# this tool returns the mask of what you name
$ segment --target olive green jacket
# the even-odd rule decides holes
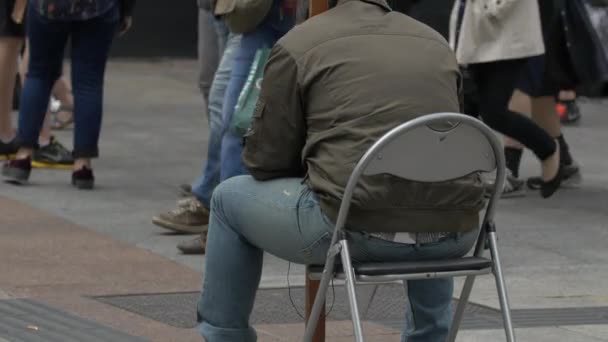
[[[459,112],[460,73],[454,54],[445,40],[430,28],[400,13],[392,12],[384,0],[341,0],[336,8],[308,20],[288,33],[274,47],[266,67],[262,88],[250,131],[246,134],[243,160],[255,179],[266,180],[282,177],[303,177],[311,189],[318,195],[323,212],[335,221],[346,183],[355,165],[369,147],[386,132],[404,122],[426,114],[440,112]],[[483,191],[478,174],[456,181],[437,184],[413,182],[388,175],[364,176],[356,190],[348,221],[349,230],[364,230],[380,224],[389,231],[404,228],[411,232],[448,232],[467,231],[477,227],[479,211],[483,204]],[[425,153],[424,146],[420,146],[420,153]]]

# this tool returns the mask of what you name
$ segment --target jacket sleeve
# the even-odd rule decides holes
[[[276,178],[293,177],[300,177],[304,175],[304,170],[301,155],[305,143],[306,131],[304,113],[296,62],[293,57],[278,43],[272,51],[265,70],[260,95],[253,115],[251,127],[245,137],[245,145],[243,153],[243,161],[253,177],[257,180],[268,180]]]
[[[133,15],[134,8],[135,6],[136,0],[120,0],[121,6],[121,13],[122,17],[129,17]]]

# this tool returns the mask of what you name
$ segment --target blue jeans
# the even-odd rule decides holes
[[[211,209],[206,257],[206,269],[201,298],[198,304],[199,332],[209,342],[245,342],[256,341],[256,332],[248,323],[261,277],[264,251],[294,263],[305,264],[324,264],[334,225],[321,211],[317,197],[300,179],[288,178],[264,182],[259,182],[248,176],[235,177],[220,184],[213,195]],[[406,314],[407,322],[402,338],[404,342],[442,341],[446,338],[451,320],[452,279],[407,281],[410,311]],[[349,233],[352,256],[355,262],[376,261],[380,260],[395,261],[429,260],[462,256],[472,248],[477,237],[478,230],[457,235],[453,234],[435,243],[416,245],[402,244],[375,238],[363,233]]]
[[[83,21],[53,21],[39,15],[33,6],[29,6],[27,18],[27,34],[30,46],[30,62],[20,104],[18,139],[22,147],[32,148],[36,146],[47,109],[52,87],[61,74],[64,52],[68,39],[71,39],[72,82],[74,89],[74,158],[93,158],[99,156],[98,143],[101,126],[103,106],[103,89],[105,69],[109,51],[120,16],[117,6],[99,17]]]
[[[257,50],[264,47],[269,48],[273,46],[276,42],[280,38],[292,28],[295,22],[295,16],[285,13],[282,8],[283,0],[274,0],[273,6],[269,13],[262,23],[253,31],[249,33],[243,34],[240,47],[238,50],[232,71],[229,83],[224,100],[223,117],[224,127],[230,127],[235,106],[246,81]],[[242,148],[242,136],[228,129],[227,129],[224,135],[221,150],[221,174],[220,179],[225,180],[232,177],[248,173],[241,160]]]
[[[227,28],[220,20],[214,19],[216,22],[216,30],[220,44],[225,46],[220,62],[219,66],[216,72],[210,89],[208,109],[209,129],[209,138],[207,152],[206,164],[201,175],[194,183],[192,187],[192,192],[205,207],[209,208],[211,197],[213,191],[220,181],[221,151],[222,140],[225,131],[222,116],[223,105],[227,86],[229,82],[232,69],[236,53],[240,44],[240,35],[228,34]],[[226,44],[222,43],[227,39]]]
[[[228,33],[226,28],[221,21],[216,18],[210,11],[199,8],[198,23],[198,51],[199,73],[199,88],[207,106],[208,104],[211,86],[221,58]]]

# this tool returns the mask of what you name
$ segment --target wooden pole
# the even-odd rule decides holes
[[[309,318],[320,283],[320,280],[311,280],[308,274],[308,269],[306,275],[306,321]],[[323,305],[323,309],[320,316],[313,338],[313,342],[324,342],[326,335],[326,324],[325,305]],[[328,10],[329,6],[328,0],[309,0],[309,18]]]
[[[328,0],[309,0],[309,16],[311,17],[321,13],[328,10],[329,8]]]
[[[307,269],[306,274],[305,303],[306,319],[307,323],[310,316],[315,299],[317,293],[320,285],[320,280],[311,280]],[[325,342],[326,334],[326,320],[325,305],[323,305],[323,309],[319,318],[317,326],[313,338],[312,342]]]

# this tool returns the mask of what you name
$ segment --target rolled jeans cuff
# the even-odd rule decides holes
[[[85,148],[76,150],[76,148],[73,152],[73,157],[76,158],[97,158],[99,155],[99,151],[98,147],[91,147],[89,148]]]
[[[201,335],[205,338],[207,342],[257,342],[257,335],[254,329],[250,327],[242,329],[218,328],[204,321],[198,325],[198,330]]]

